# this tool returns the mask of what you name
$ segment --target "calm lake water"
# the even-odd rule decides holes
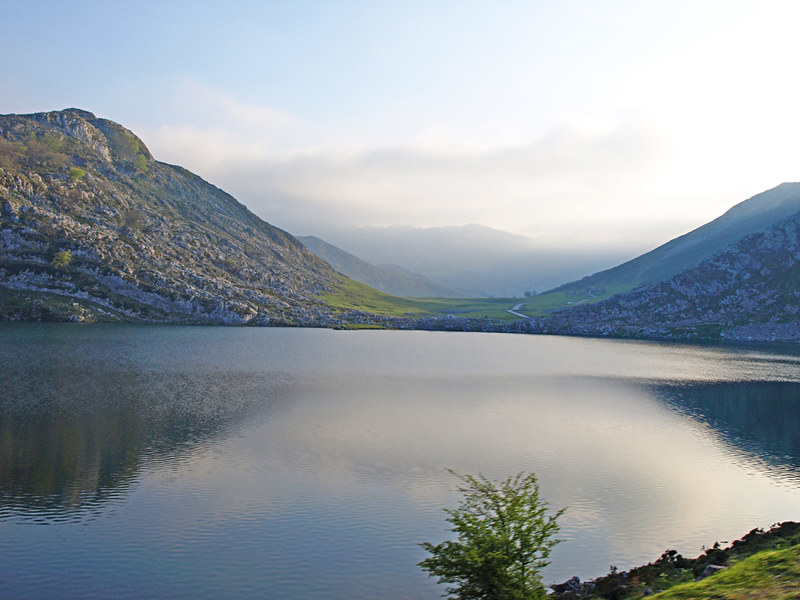
[[[344,598],[434,599],[444,591],[415,566],[425,555],[418,543],[443,541],[447,534],[442,508],[456,506],[455,481],[445,468],[499,479],[524,470],[538,473],[543,494],[554,508],[568,507],[545,583],[602,575],[614,564],[622,569],[656,559],[668,547],[693,556],[715,541],[732,541],[751,529],[800,518],[800,350],[766,350],[498,334],[280,329],[4,324],[0,336],[0,598]]]

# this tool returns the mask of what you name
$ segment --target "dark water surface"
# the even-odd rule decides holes
[[[442,508],[456,505],[455,482],[445,469],[500,478],[524,470],[538,473],[544,495],[556,509],[566,505],[561,538],[545,577],[547,584],[576,574],[584,578],[654,560],[668,547],[695,556],[704,544],[735,539],[751,529],[800,518],[800,352],[496,334],[272,329],[4,324],[0,336],[0,598],[437,598],[442,591],[414,565],[425,556],[417,543],[442,541],[447,533]]]

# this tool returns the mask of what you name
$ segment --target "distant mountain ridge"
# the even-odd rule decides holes
[[[543,247],[536,239],[476,224],[459,226],[421,228],[397,225],[386,227],[355,227],[344,230],[334,230],[318,234],[331,244],[374,265],[396,265],[471,297],[522,297],[525,291],[542,291],[570,281],[611,265],[616,264],[631,253],[623,251],[604,252]]]
[[[409,297],[461,297],[465,294],[438,284],[423,276],[395,265],[374,265],[355,256],[315,236],[297,236],[299,240],[313,253],[333,266],[336,270],[349,277],[390,295]]]
[[[329,308],[316,298],[337,286],[341,277],[291,235],[263,221],[229,195],[185,169],[156,161],[140,139],[122,126],[79,109],[24,115],[0,115],[0,318],[102,320],[240,324],[244,323],[329,324],[335,321]]]

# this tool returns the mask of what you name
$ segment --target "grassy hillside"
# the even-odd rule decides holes
[[[797,282],[800,278],[800,212],[765,231],[750,235],[713,257],[662,282],[618,295],[601,302],[581,304],[574,303],[569,310],[555,312],[538,319],[531,325],[530,332],[541,333],[671,339],[709,339],[741,341],[752,340],[794,342],[800,341],[800,327]]]
[[[757,599],[786,600],[800,598],[800,544],[792,547],[778,550],[763,551],[747,558],[716,574],[700,581],[678,585],[666,591],[650,597],[660,600],[753,600]]]
[[[545,311],[577,304],[599,302],[617,294],[662,281],[699,264],[752,234],[761,232],[800,212],[800,183],[784,183],[734,206],[720,217],[694,230],[676,238],[636,258],[615,267],[558,287],[539,295],[529,306],[532,316]]]
[[[340,275],[338,285],[333,286],[332,290],[318,297],[331,308],[343,311],[357,310],[392,317],[414,316],[430,314],[414,299],[397,297],[386,294],[364,284]]]
[[[674,550],[668,550],[656,561],[622,572],[613,567],[609,574],[589,582],[581,582],[576,578],[562,584],[552,586],[554,592],[550,597],[554,600],[638,600],[647,597],[662,600],[747,600],[759,598],[783,599],[800,598],[800,523],[788,521],[772,526],[769,530],[755,529],[725,548],[716,543],[695,559],[683,557]]]

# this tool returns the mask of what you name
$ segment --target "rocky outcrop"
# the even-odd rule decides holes
[[[796,286],[800,278],[800,214],[796,214],[765,231],[751,235],[711,258],[662,282],[635,290],[596,304],[578,306],[530,321],[526,326],[531,332],[581,335],[673,339],[712,339],[738,341],[777,341],[800,342],[800,289]]]
[[[183,168],[156,161],[140,139],[120,125],[74,108],[56,112],[0,117],[0,318],[57,318],[239,324],[336,324],[339,318],[317,298],[338,283],[337,274],[289,234],[262,221],[232,197]]]
[[[761,233],[800,212],[800,183],[787,182],[757,195],[734,206],[723,215],[636,258],[615,267],[567,284],[546,292],[544,296],[556,294],[565,296],[573,302],[594,302],[609,298],[614,294],[631,291],[638,287],[655,284],[697,266],[703,261],[711,258],[751,235]]]
[[[111,162],[112,158],[107,138],[90,122],[98,121],[92,113],[77,109],[68,109],[63,111],[43,113],[37,113],[29,116],[45,125],[53,126],[86,144],[106,162]]]

